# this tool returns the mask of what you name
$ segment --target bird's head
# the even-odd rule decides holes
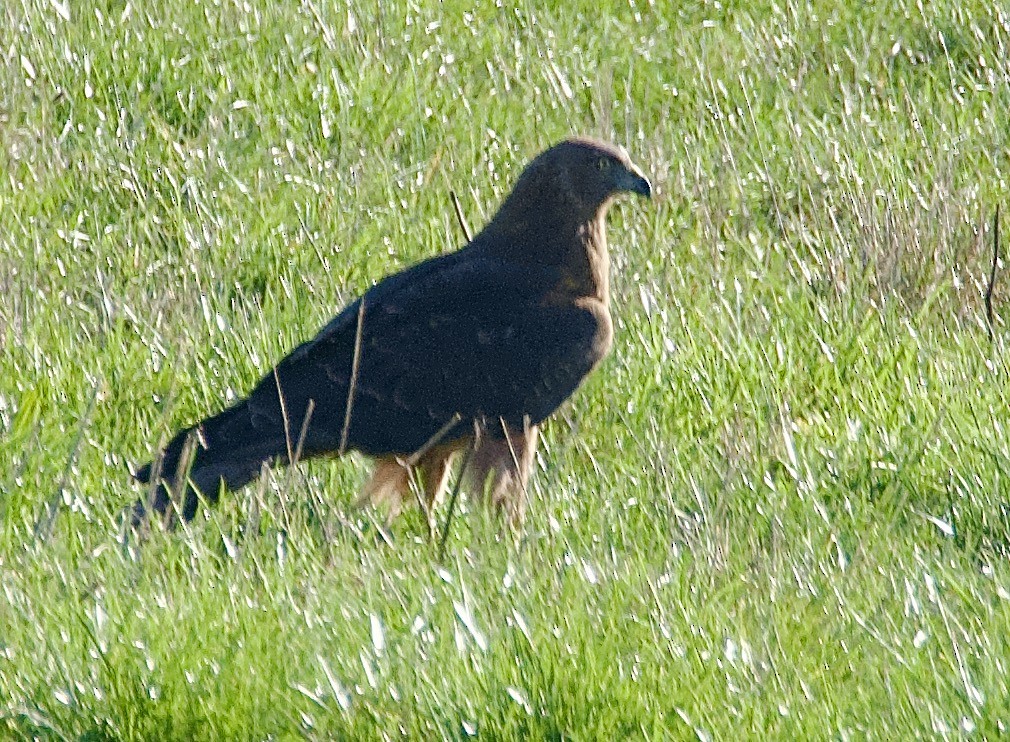
[[[563,225],[575,227],[602,220],[614,198],[621,193],[634,193],[647,198],[651,197],[652,189],[650,181],[621,148],[602,141],[581,137],[564,140],[541,153],[527,165],[495,219],[495,226],[511,232],[533,228],[555,230]]]
[[[579,137],[565,140],[547,150],[530,164],[529,169],[542,168],[553,173],[558,187],[567,192],[568,200],[594,212],[608,205],[613,198],[622,193],[633,193],[649,199],[652,194],[651,183],[623,149],[602,141]]]

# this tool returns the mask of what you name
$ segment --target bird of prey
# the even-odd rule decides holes
[[[267,373],[244,400],[176,434],[156,459],[135,473],[136,480],[151,484],[149,499],[136,505],[133,522],[139,523],[150,509],[171,515],[173,501],[184,520],[193,518],[201,497],[215,503],[222,485],[235,490],[257,477],[264,465],[356,451],[375,459],[374,473],[361,494],[361,502],[386,503],[394,515],[406,500],[415,481],[429,508],[442,495],[453,456],[465,450],[467,475],[476,493],[515,523],[521,518],[540,425],[568,398],[611,349],[613,330],[609,306],[609,261],[604,219],[616,195],[625,192],[651,197],[651,183],[621,148],[587,138],[570,138],[547,149],[529,163],[491,221],[461,250],[431,258],[381,280]]]

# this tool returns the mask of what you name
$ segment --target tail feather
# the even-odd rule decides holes
[[[282,430],[279,437],[257,430],[247,403],[243,402],[176,434],[156,459],[140,468],[133,476],[138,482],[155,485],[149,504],[141,502],[134,507],[133,521],[135,525],[143,520],[149,508],[162,515],[170,510],[173,493],[178,493],[180,514],[186,522],[194,518],[201,496],[212,503],[216,502],[222,485],[231,490],[238,489],[253,480],[261,470],[263,463],[278,459],[287,460],[287,445]],[[151,482],[157,470],[158,482]]]

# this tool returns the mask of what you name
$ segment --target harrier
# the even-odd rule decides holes
[[[201,496],[214,503],[222,485],[234,490],[256,478],[264,464],[357,451],[375,459],[374,473],[361,494],[362,502],[387,503],[394,515],[407,499],[415,480],[429,507],[441,496],[454,455],[468,450],[467,474],[474,489],[513,520],[521,518],[540,425],[568,398],[611,349],[613,330],[609,307],[609,261],[604,219],[614,198],[623,191],[651,198],[651,183],[620,148],[584,137],[561,142],[539,155],[527,166],[491,221],[463,249],[425,261],[386,277],[348,306],[311,340],[295,348],[239,403],[176,434],[157,458],[134,474],[138,481],[153,484],[149,503],[138,503],[133,515],[138,522],[150,507],[165,515],[176,496],[181,516],[188,521],[196,513]]]

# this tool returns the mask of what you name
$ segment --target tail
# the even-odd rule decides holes
[[[201,496],[211,503],[216,503],[222,485],[231,491],[240,488],[254,479],[261,470],[263,463],[278,460],[287,461],[287,444],[283,429],[274,432],[272,424],[264,430],[247,400],[176,434],[157,458],[134,473],[134,478],[141,483],[155,485],[148,502],[140,501],[135,505],[132,516],[134,527],[141,523],[150,509],[164,516],[171,508],[174,492],[182,519],[189,522],[196,513]]]

